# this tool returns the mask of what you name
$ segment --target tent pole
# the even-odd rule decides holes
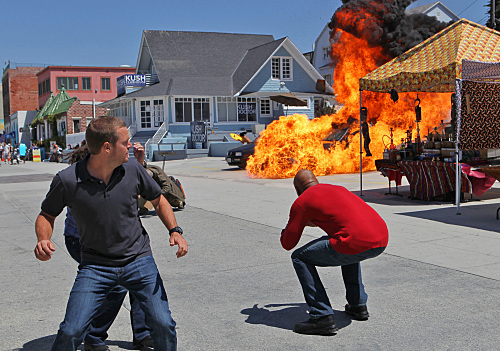
[[[363,157],[362,144],[361,119],[362,98],[362,90],[360,90],[359,93],[359,126],[360,146],[360,196],[363,196],[362,187],[362,165]]]
[[[456,131],[455,150],[456,172],[456,185],[455,198],[457,210],[457,215],[461,215],[460,210],[460,205],[461,183],[461,169],[458,144],[459,142],[460,129],[461,115],[461,80],[456,79],[455,90],[455,96],[456,102],[455,100],[456,112]]]

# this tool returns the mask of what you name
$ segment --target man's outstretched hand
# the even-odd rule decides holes
[[[50,240],[40,240],[37,244],[34,251],[35,253],[36,258],[40,260],[41,261],[47,261],[51,258],[52,254],[55,250],[55,246],[54,245]]]
[[[182,257],[186,255],[188,251],[188,245],[186,241],[180,233],[174,232],[170,237],[170,246],[178,245],[179,246],[178,250],[176,254],[178,258]]]

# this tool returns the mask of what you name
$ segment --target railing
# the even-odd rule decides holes
[[[132,124],[127,128],[129,133],[129,137],[131,140],[136,133],[137,131],[137,128],[135,124]]]
[[[166,133],[167,131],[167,125],[164,121],[153,136],[152,138],[148,139],[148,140],[145,145],[146,157],[148,161],[151,161],[153,155],[149,155],[149,145],[158,144]]]

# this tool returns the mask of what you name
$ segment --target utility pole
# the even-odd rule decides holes
[[[492,29],[496,29],[496,24],[495,13],[496,7],[495,0],[490,0],[492,1],[491,18]]]

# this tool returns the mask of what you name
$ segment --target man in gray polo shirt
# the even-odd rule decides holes
[[[119,285],[127,289],[139,302],[147,317],[155,350],[176,350],[176,341],[175,323],[171,316],[166,293],[151,252],[149,237],[137,214],[137,199],[139,195],[152,202],[158,216],[169,230],[171,246],[178,245],[177,258],[187,254],[188,248],[168,201],[161,195],[161,189],[137,161],[128,162],[128,150],[131,146],[128,131],[123,121],[114,117],[101,117],[92,121],[87,129],[86,139],[90,154],[83,160],[58,173],[54,178],[42,206],[42,210],[35,224],[35,229],[38,240],[34,254],[40,261],[48,261],[55,250],[54,244],[50,241],[55,219],[66,206],[70,207],[77,224],[82,244],[82,261],[69,298],[65,316],[51,350],[77,350],[91,321],[109,291]]]

